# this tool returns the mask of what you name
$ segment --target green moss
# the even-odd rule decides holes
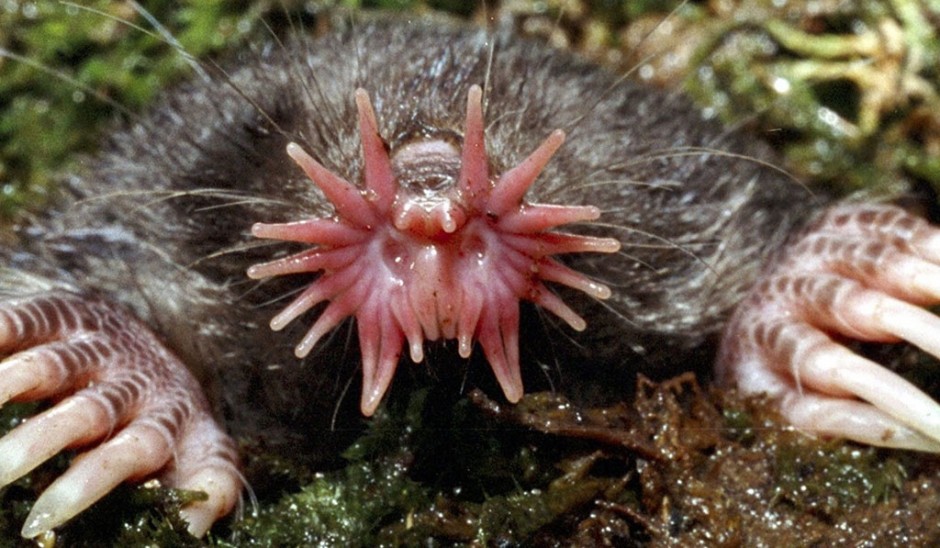
[[[804,444],[793,445],[781,444],[775,454],[775,494],[778,502],[787,502],[802,511],[817,513],[828,516],[838,515],[849,511],[858,505],[868,506],[887,501],[899,493],[907,474],[901,463],[878,450],[837,444],[808,447]]]
[[[687,74],[687,87],[692,95],[727,122],[736,123],[754,118],[786,155],[788,168],[804,178],[819,181],[843,192],[863,190],[884,195],[896,195],[910,189],[912,181],[925,178],[937,189],[940,181],[929,167],[936,161],[940,139],[937,61],[940,46],[926,6],[917,2],[899,0],[889,4],[871,1],[827,7],[811,14],[792,3],[780,8],[761,2],[744,6],[731,17],[708,20],[696,31],[706,37],[696,49],[692,66],[701,67]]]
[[[248,516],[236,526],[230,540],[217,542],[221,546],[311,546],[375,546],[377,527],[403,518],[409,511],[427,504],[425,490],[406,476],[406,467],[389,459],[373,463],[356,463],[335,474],[320,476],[297,493],[285,496],[278,504],[261,508],[257,514]]]
[[[143,15],[130,8],[128,3],[115,0],[99,0],[78,5],[54,2],[6,2],[0,5],[0,179],[0,218],[8,218],[22,207],[38,208],[60,174],[80,152],[89,151],[101,140],[101,129],[121,118],[131,117],[152,101],[163,88],[193,73],[189,61]],[[149,14],[165,28],[166,34],[173,37],[180,49],[200,59],[240,43],[258,26],[263,12],[261,4],[213,1],[194,2],[181,8],[174,2],[146,2]]]

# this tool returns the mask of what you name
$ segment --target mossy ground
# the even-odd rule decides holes
[[[246,444],[245,453],[252,466],[264,466],[282,489],[265,489],[266,497],[202,541],[188,538],[174,512],[187,495],[153,486],[123,487],[57,533],[58,546],[211,545],[613,544],[618,545],[937,545],[940,541],[940,461],[934,457],[810,439],[789,429],[760,401],[702,386],[691,376],[655,383],[641,381],[635,400],[606,409],[581,409],[554,394],[529,394],[519,406],[505,407],[474,390],[455,405],[442,406],[434,387],[391,399],[345,455],[347,466],[326,474],[296,468]],[[819,188],[881,196],[908,193],[923,197],[924,211],[934,215],[940,175],[940,136],[938,11],[921,2],[688,2],[668,16],[677,3],[604,1],[564,2],[487,2],[487,14],[511,15],[520,28],[665,88],[683,86],[710,112],[731,124],[745,125],[779,149],[786,169]],[[13,0],[0,3],[0,214],[9,222],[24,210],[39,208],[60,174],[93,149],[108,125],[146,107],[161,90],[192,73],[192,65],[125,1],[105,0],[77,5]],[[420,11],[441,10],[481,20],[477,3],[437,1],[315,2],[247,1],[145,2],[146,7],[187,52],[206,61],[278,27],[300,24],[312,28],[361,7]],[[36,495],[67,462],[62,457],[0,492],[0,543],[18,544],[17,531]],[[938,394],[936,363],[912,351],[890,352],[868,348]],[[35,407],[10,406],[0,414],[0,430],[11,426]]]

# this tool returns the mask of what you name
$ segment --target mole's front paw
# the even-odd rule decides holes
[[[52,293],[0,302],[0,352],[9,356],[0,365],[0,405],[12,400],[26,401],[50,398],[59,401],[52,408],[28,420],[0,440],[0,486],[13,482],[66,447],[90,447],[38,498],[22,530],[23,537],[32,538],[69,520],[123,481],[156,475],[169,486],[207,492],[208,499],[190,504],[182,511],[192,533],[201,536],[216,519],[229,512],[238,500],[242,486],[233,441],[215,424],[199,385],[182,363],[162,346],[151,331],[130,314],[110,304],[65,293]]]
[[[718,367],[721,378],[749,393],[766,393],[776,400],[786,418],[803,431],[844,437],[875,445],[940,452],[940,405],[913,385],[882,366],[856,354],[838,342],[840,338],[885,342],[907,341],[940,358],[940,319],[919,306],[940,303],[940,230],[893,206],[845,205],[830,210],[795,243],[772,271],[766,274],[736,312],[724,336]]]

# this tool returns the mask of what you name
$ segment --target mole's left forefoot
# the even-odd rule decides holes
[[[843,205],[828,212],[791,247],[772,271],[767,272],[736,312],[724,336],[717,369],[721,379],[749,393],[766,393],[776,400],[784,416],[800,429],[818,434],[843,437],[874,445],[940,452],[940,405],[915,386],[886,368],[856,354],[838,342],[839,337],[878,342],[907,341],[940,358],[940,319],[919,306],[940,303],[940,230],[893,206]]]

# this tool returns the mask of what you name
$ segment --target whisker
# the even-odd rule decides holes
[[[222,81],[231,89],[254,108],[256,112],[264,118],[281,135],[288,139],[292,139],[292,135],[279,125],[266,110],[261,107],[255,99],[251,97],[235,83],[230,74],[219,65],[213,61],[213,67],[221,76]]]
[[[335,433],[339,413],[342,405],[352,384],[358,375],[358,370],[350,373],[340,393],[336,399],[330,421],[330,431]]]
[[[161,38],[179,52],[195,72],[205,81],[211,80],[208,73],[204,70],[200,62],[189,52],[182,45],[169,31],[166,27],[159,22],[151,13],[144,8],[135,0],[130,0],[130,4],[136,12],[148,22],[156,31]]]
[[[496,40],[491,40],[489,46],[487,53],[483,85],[483,104],[482,104],[484,119],[489,121],[485,128],[484,133],[489,132],[495,121],[490,119],[489,112],[487,108],[488,104],[488,96],[492,88],[491,83],[493,66],[495,61],[495,56]],[[485,3],[483,8],[486,8]]]
[[[274,206],[290,207],[291,203],[283,199],[278,199],[235,191],[230,189],[218,188],[198,188],[200,189],[172,190],[155,189],[151,190],[123,190],[90,196],[75,202],[74,206],[119,198],[157,196],[153,199],[141,205],[137,209],[141,209],[175,199],[189,197],[206,197],[231,200],[226,204],[219,204],[202,207],[199,211],[209,210],[220,207],[248,204],[260,204]]]
[[[675,247],[674,245],[654,244],[648,244],[633,242],[622,243],[623,248],[640,249],[670,249]],[[708,247],[717,245],[721,242],[715,241],[702,241],[700,242],[689,242],[682,245],[691,247],[694,246]],[[618,254],[622,254],[622,252],[618,252]]]
[[[627,252],[625,249],[620,249],[622,250],[617,252],[617,256],[625,258],[638,264],[646,268],[651,271],[655,271],[656,268],[653,264],[641,259],[637,256]],[[605,280],[600,280],[610,287],[621,287],[626,285],[623,281],[619,282],[612,280]]]
[[[540,319],[539,325],[543,330],[543,337],[539,340],[550,346],[553,353],[555,365],[555,369],[558,374],[562,373],[561,367],[554,349],[555,345],[553,343],[559,337],[565,338],[570,345],[581,350],[585,348],[583,344],[576,339],[573,332],[568,328],[566,324],[553,314],[548,313],[546,310],[540,307],[534,307],[536,312]],[[591,297],[592,300],[598,301],[598,299]],[[553,384],[549,378],[549,384]],[[547,330],[550,327],[552,331]]]
[[[86,85],[64,71],[47,66],[41,63],[13,52],[4,48],[0,47],[0,58],[5,58],[32,67],[70,85],[112,107],[117,110],[130,119],[135,120],[141,119],[138,115],[117,101],[103,93],[91,87]]]
[[[234,245],[219,249],[194,261],[189,264],[189,268],[194,268],[198,265],[204,262],[228,255],[243,253],[247,251],[251,251],[259,248],[277,246],[279,242],[263,240],[252,240],[244,242],[240,242]]]
[[[270,298],[260,302],[253,304],[253,308],[259,309],[274,305],[291,299],[299,293],[305,290],[307,286],[301,285],[299,287],[274,295]],[[269,280],[258,280],[255,285],[259,288]]]
[[[620,169],[662,159],[712,155],[750,162],[773,170],[783,175],[788,179],[796,183],[812,195],[812,190],[798,178],[785,169],[774,163],[751,155],[731,152],[726,150],[707,147],[689,146],[682,146],[665,149],[657,149],[632,158],[628,161],[610,166],[613,169]]]
[[[664,248],[671,248],[680,251],[700,263],[714,273],[718,274],[711,265],[704,259],[684,244],[680,244],[668,238],[634,227],[609,223],[598,223],[592,223],[592,226],[604,227],[616,231],[627,232],[633,234],[637,234],[666,244]],[[622,245],[629,246],[630,242],[626,242],[621,239]]]
[[[203,80],[208,81],[210,78],[196,57],[190,53],[186,49],[158,19],[137,2],[133,0],[129,2],[133,10],[143,18],[154,28],[156,32],[147,29],[129,20],[95,8],[64,0],[60,0],[60,4],[69,7],[99,16],[103,18],[118,22],[127,27],[151,37],[158,39],[175,49],[187,62],[190,66]]]
[[[247,302],[247,297],[252,294],[263,291],[264,286],[270,281],[265,279],[259,280],[253,280],[246,277],[238,282],[230,283],[230,287],[239,288],[245,288],[234,296],[234,300],[238,302]],[[261,303],[251,304],[247,307],[252,310],[260,309],[278,301],[274,300],[267,300]]]
[[[62,0],[58,2],[64,6],[96,15],[106,19],[118,22],[125,26],[149,36],[160,39],[169,44],[174,45],[164,37],[137,24],[129,20],[95,8],[73,2]],[[146,15],[139,10],[140,6],[135,2],[131,1],[132,6],[138,13],[146,18]]]
[[[587,189],[611,186],[626,186],[656,190],[676,190],[684,187],[685,182],[677,180],[662,180],[646,181],[638,179],[626,178],[599,180],[584,180],[590,178],[586,176],[583,180],[563,186],[559,185],[548,192],[539,196],[539,200],[554,204],[559,201],[565,201],[563,197],[569,195],[581,195]],[[619,211],[623,209],[605,209],[601,212],[609,212]]]
[[[64,0],[60,0],[60,4],[110,20],[115,21],[147,36],[152,37],[173,48],[187,63],[203,82],[211,82],[212,78],[207,70],[205,65],[198,60],[196,56],[189,52],[155,16],[137,2],[132,0],[130,4],[133,10],[152,26],[156,31],[149,30],[129,20],[106,12],[101,10]],[[185,131],[181,134],[193,147],[202,150],[203,146],[192,132]],[[120,111],[125,113],[133,120],[142,120],[142,117],[121,106]],[[114,101],[108,98],[102,98],[106,103],[114,106]],[[218,66],[213,63],[214,68],[222,73]],[[97,97],[102,97],[98,92],[92,92]],[[222,135],[222,138],[229,139],[229,135]]]
[[[663,52],[652,52],[622,74],[601,93],[597,96],[595,101],[585,108],[583,112],[571,122],[565,128],[568,133],[573,134],[582,121],[605,99],[618,87],[625,81],[631,78],[635,72],[649,60],[661,54]],[[656,32],[669,20],[688,4],[690,0],[684,0],[652,28],[641,40],[640,45]]]
[[[201,207],[193,210],[197,212],[206,212],[234,207],[243,206],[263,204],[268,205],[278,205],[284,207],[289,206],[288,202],[252,197],[238,200],[233,199],[231,202]]]
[[[301,52],[307,52],[307,49],[289,48],[271,27],[265,22],[265,26],[280,50],[285,54],[290,61],[289,65],[292,77],[299,85],[307,99],[308,103],[312,105],[320,105],[328,111],[327,117],[331,115],[333,119],[340,120],[340,115],[333,102],[329,100],[324,92],[316,73],[311,67],[306,67],[310,69],[302,73],[301,68],[305,66],[304,59],[297,57]],[[330,146],[336,146],[336,135],[329,134],[319,136]],[[291,32],[299,36],[302,30],[294,26],[294,20],[291,16],[290,20]],[[302,137],[301,141],[311,148],[308,139]],[[332,138],[333,142],[329,143]]]

